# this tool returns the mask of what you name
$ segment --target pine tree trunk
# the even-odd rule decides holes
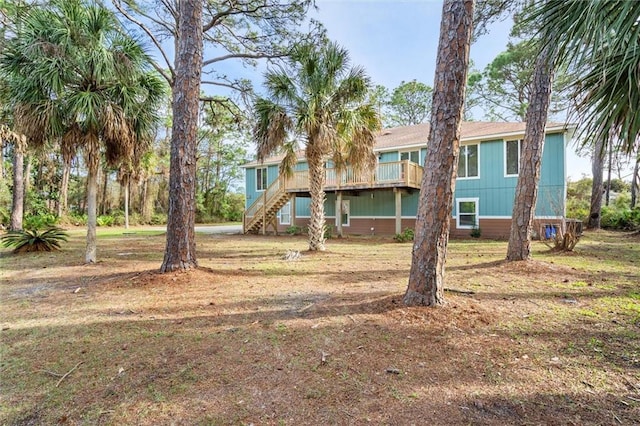
[[[25,144],[23,139],[15,140],[13,164],[13,187],[12,208],[11,212],[10,225],[9,230],[16,231],[22,230],[23,224],[25,191],[24,172],[24,154]]]
[[[605,147],[605,141],[601,138],[596,141],[592,158],[592,177],[593,177],[591,198],[590,207],[590,212],[587,225],[587,229],[600,229],[601,219],[601,212],[603,192],[603,173],[606,150]]]
[[[444,303],[443,295],[446,257],[456,173],[458,162],[461,124],[463,111],[469,59],[469,50],[472,32],[474,0],[444,0],[434,86],[430,133],[428,141],[416,221],[415,239],[408,287],[403,300],[406,305],[419,305],[434,306]]]
[[[325,170],[321,153],[316,151],[313,147],[307,149],[307,157],[309,169],[309,190],[311,198],[310,203],[310,221],[308,226],[309,250],[314,251],[325,251],[325,238],[324,234],[325,228],[325,214],[324,210],[325,194],[324,190],[325,178]]]
[[[554,73],[553,64],[553,46],[547,46],[540,53],[536,61],[534,72],[532,89],[526,115],[526,127],[520,159],[519,172],[513,210],[510,236],[507,253],[507,260],[514,261],[531,259],[531,239],[537,199],[541,164],[545,139],[545,131]]]
[[[173,122],[171,140],[170,178],[169,189],[170,197],[167,230],[167,243],[161,272],[184,270],[197,267],[195,236],[195,206],[197,129],[198,121],[200,85],[203,59],[202,6],[201,0],[184,0],[179,3],[178,48],[176,54],[176,78],[173,88]]]

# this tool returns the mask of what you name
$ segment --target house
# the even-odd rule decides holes
[[[325,190],[326,194],[325,210],[326,222],[334,234],[394,235],[409,227],[414,228],[429,128],[429,123],[383,130],[377,138],[375,149],[379,161],[373,173],[359,176],[349,169],[339,173],[327,161]],[[521,145],[525,130],[525,123],[483,122],[463,122],[461,129],[461,148],[451,221],[451,236],[468,236],[473,228],[480,228],[482,236],[501,238],[509,236],[514,196],[518,174]],[[266,159],[261,163],[255,161],[245,165],[246,210],[243,225],[244,232],[284,231],[292,225],[304,227],[309,219],[308,172],[302,151],[292,177],[284,177],[279,174],[280,155]],[[538,226],[536,231],[541,232],[562,222],[565,212],[566,177],[565,150],[572,133],[572,128],[560,123],[548,123],[547,127],[535,217]]]

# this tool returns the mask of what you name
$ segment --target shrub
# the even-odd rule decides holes
[[[97,217],[97,226],[114,226],[115,222],[115,218],[113,216],[109,215],[101,215]]]
[[[88,220],[87,214],[81,213],[69,213],[67,217],[70,224],[72,224],[76,226],[83,226],[87,224],[87,220]]]
[[[44,228],[50,228],[54,227],[58,223],[58,219],[55,215],[48,213],[44,214],[26,216],[24,219],[23,228],[29,230],[36,230]]]
[[[474,226],[471,231],[469,235],[473,238],[480,238],[481,236],[481,228],[477,226]]]
[[[290,235],[299,235],[301,234],[303,230],[302,227],[294,225],[291,226],[290,226],[286,229],[286,233]]]
[[[60,242],[67,242],[68,235],[63,229],[56,227],[51,227],[43,231],[37,229],[17,231],[12,231],[2,237],[2,245],[5,247],[14,247],[14,253],[50,251],[56,251],[60,249]]]
[[[601,225],[604,228],[626,230],[632,230],[640,227],[640,207],[637,207],[632,210],[628,208],[619,208],[616,206],[602,206]]]
[[[167,223],[167,215],[163,213],[156,213],[151,216],[151,218],[149,222],[150,225],[163,225]]]
[[[414,230],[411,228],[407,228],[401,233],[397,234],[394,236],[394,240],[401,243],[411,241],[414,239]]]

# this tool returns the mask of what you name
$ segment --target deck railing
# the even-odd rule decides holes
[[[379,163],[373,172],[356,173],[352,168],[348,168],[339,172],[334,168],[329,168],[325,169],[326,176],[325,185],[326,189],[372,188],[385,187],[406,187],[419,188],[421,183],[423,170],[421,166],[408,160],[402,161]],[[286,186],[286,190],[291,191],[301,191],[308,190],[309,186],[308,170],[294,172],[293,176],[287,179]]]

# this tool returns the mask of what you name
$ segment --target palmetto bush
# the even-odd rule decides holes
[[[7,247],[14,247],[14,253],[36,252],[47,251],[47,252],[59,250],[61,242],[66,242],[68,238],[68,234],[63,229],[56,227],[51,227],[45,230],[32,229],[17,231],[11,231],[2,237],[2,246]]]

